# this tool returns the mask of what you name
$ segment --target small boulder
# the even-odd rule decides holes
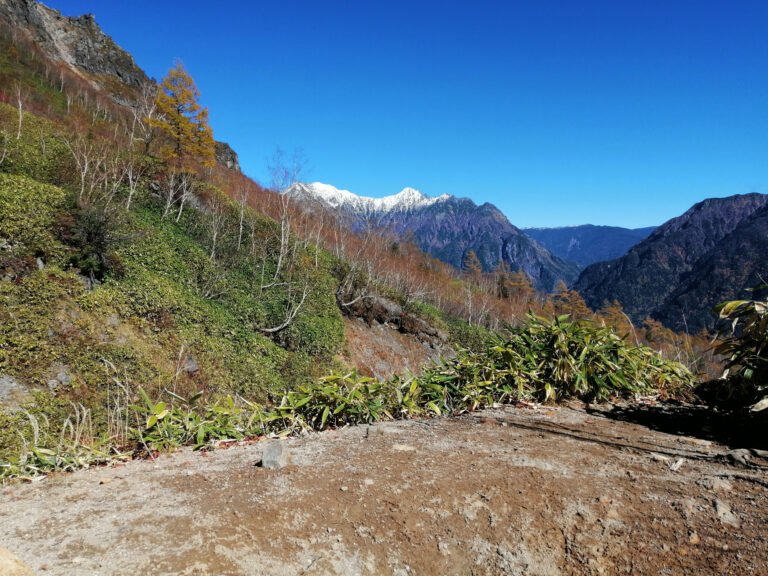
[[[196,374],[199,372],[200,368],[199,364],[194,356],[188,355],[185,359],[183,364],[183,368],[184,372],[191,376]]]
[[[734,464],[746,467],[750,467],[751,463],[750,462],[752,455],[749,449],[734,449],[727,453],[727,457],[730,462]]]
[[[264,448],[261,461],[258,465],[267,469],[280,469],[288,465],[289,461],[289,455],[282,442],[278,441],[271,441]]]
[[[740,528],[741,524],[739,519],[732,511],[729,503],[722,500],[716,499],[714,503],[716,515],[722,524],[736,528]]]

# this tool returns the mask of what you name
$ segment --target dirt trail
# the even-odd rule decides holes
[[[574,409],[498,409],[460,418],[390,423],[339,430],[285,441],[293,463],[277,471],[255,467],[264,446],[263,442],[206,453],[184,451],[158,459],[52,477],[40,483],[4,487],[0,499],[0,543],[18,555],[40,574],[92,575],[125,574],[390,574],[401,575],[446,574],[649,574],[768,574],[768,466],[757,457],[749,468],[728,463],[728,447],[695,438],[667,434]]]

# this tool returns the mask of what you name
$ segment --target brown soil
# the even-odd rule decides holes
[[[157,459],[57,476],[36,483],[4,487],[0,500],[0,542],[41,574],[409,574],[646,574],[651,575],[768,574],[768,466],[755,456],[747,467],[729,463],[728,448],[714,442],[651,430],[644,426],[566,407],[558,409],[501,409],[458,418],[390,423],[352,428],[284,441],[293,462],[279,471],[255,467],[265,444],[255,443],[207,453],[184,451]]]
[[[360,373],[384,380],[388,379],[395,375],[410,372],[414,374],[420,374],[426,365],[443,357],[451,357],[453,353],[448,346],[420,341],[415,335],[401,333],[391,325],[374,322],[369,326],[364,320],[357,318],[345,318],[345,335],[346,347],[344,358],[346,364],[357,367]]]

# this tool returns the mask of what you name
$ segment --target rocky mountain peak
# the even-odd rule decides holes
[[[436,197],[431,197],[413,188],[407,187],[396,194],[379,198],[361,196],[347,190],[339,189],[333,186],[319,182],[312,183],[298,183],[289,188],[286,193],[301,199],[318,201],[330,208],[336,209],[341,208],[362,215],[381,214],[408,211],[429,206],[452,198],[449,194]]]

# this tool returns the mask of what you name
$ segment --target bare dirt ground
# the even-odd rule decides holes
[[[293,462],[279,471],[255,467],[265,443],[259,442],[206,453],[183,451],[159,459],[54,476],[37,483],[5,486],[0,493],[0,544],[15,552],[39,574],[86,575],[131,574],[397,574],[665,575],[768,574],[768,462],[754,455],[745,463],[725,445],[703,439],[666,433],[628,420],[564,406],[558,409],[505,408],[457,418],[389,423],[338,430],[284,441]]]

